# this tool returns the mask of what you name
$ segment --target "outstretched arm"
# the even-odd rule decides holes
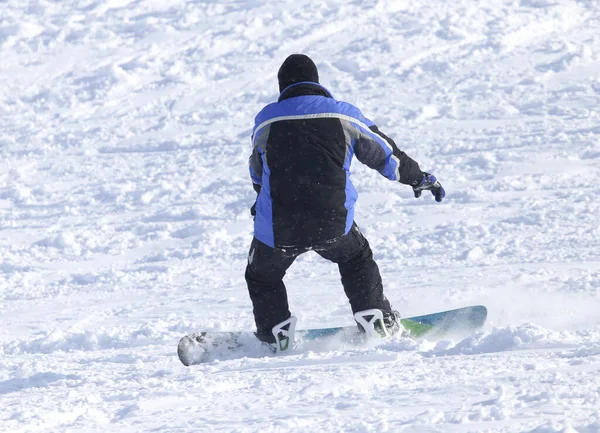
[[[395,180],[413,187],[416,198],[420,197],[422,190],[430,190],[437,201],[441,202],[445,195],[444,189],[434,176],[421,170],[417,162],[412,159],[405,153],[399,149],[393,140],[379,130],[373,122],[363,117],[363,125],[358,125],[357,129],[359,133],[354,146],[355,154],[362,163],[378,171],[383,175],[391,180]],[[363,127],[368,126],[368,131]]]
[[[355,154],[360,161],[371,168],[376,170],[389,179],[398,181],[401,183],[411,185],[417,185],[422,177],[422,172],[417,162],[410,158],[407,154],[400,150],[392,139],[380,131],[378,127],[369,119],[362,117],[362,125],[357,125],[358,134],[354,148]]]
[[[355,144],[355,154],[360,161],[371,168],[376,170],[391,180],[395,180],[408,185],[417,185],[422,177],[422,172],[417,162],[412,159],[404,152],[399,149],[393,140],[381,132],[375,124],[365,119],[370,123],[369,127],[369,131],[362,130]]]

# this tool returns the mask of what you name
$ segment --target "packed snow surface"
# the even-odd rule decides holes
[[[597,0],[453,0],[307,1],[7,0],[0,7],[0,432],[459,432],[595,433],[600,431],[600,4]],[[321,81],[338,98],[355,104],[424,169],[435,174],[448,191],[441,205],[428,193],[415,200],[409,187],[394,183],[354,161],[353,180],[359,191],[357,222],[373,247],[390,301],[405,316],[476,304],[489,307],[489,323],[479,333],[440,341],[393,340],[369,347],[318,347],[279,357],[249,350],[186,369],[174,352],[180,336],[194,330],[253,330],[253,319],[243,275],[253,228],[249,208],[255,199],[247,168],[254,114],[277,97],[277,69],[288,54],[308,53],[319,66]],[[302,328],[352,324],[336,267],[311,253],[301,256],[286,275],[291,307]]]

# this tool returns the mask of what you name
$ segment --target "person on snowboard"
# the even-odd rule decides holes
[[[249,161],[250,175],[258,198],[250,211],[254,217],[254,236],[251,243],[245,277],[253,307],[257,339],[267,343],[277,343],[280,331],[295,327],[295,319],[291,317],[283,276],[299,255],[311,250],[338,265],[343,287],[360,328],[364,327],[358,317],[364,310],[380,310],[380,315],[373,325],[381,335],[392,335],[400,329],[400,318],[384,295],[381,276],[369,245],[354,221],[354,206],[357,199],[357,192],[350,180],[350,165],[354,155],[360,161],[389,179],[411,186],[417,199],[425,189],[431,191],[438,203],[445,197],[445,190],[432,174],[421,171],[418,164],[398,148],[392,139],[384,134],[353,105],[334,99],[331,93],[320,84],[317,67],[307,55],[293,54],[284,61],[278,72],[280,94],[277,101],[266,106],[256,116],[252,137],[253,149]]]

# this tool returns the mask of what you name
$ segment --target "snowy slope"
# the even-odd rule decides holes
[[[321,1],[63,0],[4,1],[0,8],[0,432],[470,432],[591,433],[600,431],[600,92],[600,3],[595,0],[439,0]],[[436,342],[396,340],[369,348],[318,347],[285,357],[265,357],[253,351],[192,368],[181,367],[174,350],[180,335],[195,330],[253,329],[253,321],[243,275],[253,225],[248,210],[255,196],[246,170],[254,114],[277,97],[276,71],[287,54],[305,52],[318,63],[322,83],[337,97],[357,105],[423,167],[439,176],[449,195],[441,205],[430,196],[415,200],[409,188],[390,182],[355,161],[353,180],[360,193],[356,220],[370,241],[383,275],[386,294],[403,315],[411,315],[474,304],[485,304],[491,312],[486,330],[466,338]],[[353,322],[334,266],[309,253],[299,258],[286,277],[291,306],[302,327],[344,325]]]

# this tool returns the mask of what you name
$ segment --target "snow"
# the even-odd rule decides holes
[[[0,431],[13,432],[473,432],[600,433],[600,134],[600,3],[594,0],[456,0],[282,1],[274,2],[37,0],[31,2],[5,1],[0,6],[0,159]],[[253,320],[243,276],[253,226],[249,212],[254,196],[247,170],[253,115],[277,97],[276,71],[287,54],[307,52],[318,64],[322,83],[338,98],[354,103],[447,188],[447,198],[439,205],[429,193],[416,200],[410,188],[392,183],[355,161],[353,180],[359,191],[356,220],[374,249],[389,300],[406,316],[475,304],[489,307],[488,325],[474,335],[439,341],[394,340],[371,346],[313,345],[286,357],[267,356],[256,346],[189,369],[180,364],[174,352],[179,338],[188,331],[253,329]],[[336,268],[314,254],[305,254],[287,273],[288,298],[301,328],[352,324]]]

